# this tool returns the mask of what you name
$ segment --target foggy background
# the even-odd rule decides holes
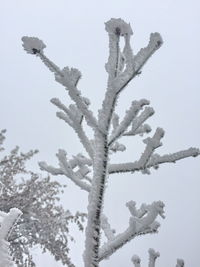
[[[199,51],[200,39],[200,6],[199,1],[173,0],[158,1],[112,0],[91,1],[44,0],[29,1],[21,0],[0,0],[0,60],[1,64],[0,83],[0,128],[7,128],[7,138],[5,144],[7,151],[18,144],[23,152],[38,148],[40,152],[29,164],[31,169],[41,173],[36,162],[43,160],[57,167],[55,154],[59,148],[65,149],[71,156],[83,151],[75,133],[62,121],[55,117],[56,107],[49,102],[50,98],[57,97],[67,106],[71,102],[64,88],[54,81],[54,77],[38,58],[29,55],[22,50],[21,37],[25,35],[40,37],[47,46],[44,53],[60,67],[68,66],[78,68],[83,76],[79,84],[79,88],[84,96],[89,97],[92,103],[91,107],[96,115],[105,93],[107,75],[104,68],[108,55],[108,38],[104,28],[104,23],[111,18],[121,18],[131,23],[134,34],[131,41],[135,53],[148,44],[150,32],[160,32],[165,43],[150,59],[144,67],[140,76],[135,78],[122,94],[117,109],[122,118],[131,101],[143,98],[150,100],[156,114],[146,122],[152,126],[151,137],[157,126],[164,128],[166,134],[162,140],[163,146],[156,151],[161,154],[170,153],[191,147],[200,147],[199,102],[200,55]],[[166,205],[166,220],[159,219],[161,226],[158,234],[139,237],[122,248],[108,260],[101,263],[102,267],[125,267],[133,266],[130,260],[134,253],[142,258],[142,266],[147,266],[148,258],[148,249],[151,247],[160,252],[161,256],[156,263],[158,267],[176,266],[176,258],[184,258],[187,267],[200,267],[200,206],[199,158],[189,158],[176,163],[163,165],[149,176],[138,173],[112,175],[109,179],[105,199],[105,213],[109,218],[110,223],[119,233],[127,228],[130,215],[125,203],[132,199],[140,206],[142,202],[151,203],[155,200],[162,200]],[[82,191],[65,178],[57,178],[68,185],[62,200],[65,207],[73,212],[87,210],[87,193]],[[124,162],[138,159],[144,147],[141,137],[123,138],[127,145],[127,151],[112,158],[113,162],[120,159]],[[82,256],[84,248],[84,235],[72,227],[72,233],[76,238],[76,243],[71,245],[71,258],[77,267],[83,267]],[[63,266],[48,255],[39,255],[37,249],[33,251],[38,266],[58,267]]]

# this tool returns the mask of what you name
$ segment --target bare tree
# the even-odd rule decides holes
[[[160,201],[156,201],[149,205],[144,204],[138,209],[133,201],[126,203],[131,215],[129,224],[124,232],[119,234],[115,234],[111,227],[105,214],[103,214],[103,204],[106,185],[109,175],[116,173],[134,173],[140,171],[147,174],[151,168],[157,169],[161,163],[174,162],[187,157],[194,157],[200,154],[199,149],[193,148],[165,155],[159,155],[154,151],[162,145],[161,140],[165,134],[163,128],[157,128],[153,136],[143,140],[146,146],[140,157],[137,161],[118,164],[111,162],[110,155],[112,153],[125,150],[125,146],[121,142],[124,136],[134,136],[140,134],[149,133],[151,130],[150,125],[144,124],[148,118],[154,114],[153,108],[149,107],[149,101],[145,99],[137,101],[133,101],[121,120],[116,113],[116,107],[119,96],[125,88],[136,76],[140,74],[143,66],[156,50],[160,48],[163,42],[159,33],[151,33],[148,45],[140,50],[135,56],[133,53],[130,41],[132,33],[131,26],[121,19],[112,19],[105,23],[109,38],[109,54],[108,61],[105,67],[108,74],[108,78],[107,87],[104,100],[96,118],[89,107],[90,101],[86,98],[82,96],[77,86],[81,76],[80,71],[74,68],[65,67],[61,69],[48,58],[43,51],[46,46],[42,41],[35,37],[22,37],[23,46],[27,53],[35,55],[54,73],[56,81],[63,85],[74,103],[67,107],[57,98],[54,98],[50,101],[61,110],[57,113],[57,117],[66,122],[77,134],[86,152],[85,156],[79,154],[71,159],[68,158],[65,150],[59,150],[57,155],[59,166],[55,167],[51,166],[44,162],[39,163],[41,169],[46,171],[54,175],[63,175],[67,177],[82,189],[89,193],[88,212],[84,258],[84,263],[85,267],[98,267],[101,261],[111,255],[129,241],[140,235],[157,232],[159,224],[156,220],[158,215],[164,218],[164,204]],[[92,129],[94,134],[91,140],[84,131],[84,120]],[[103,231],[107,239],[107,244],[101,245],[101,235]],[[123,42],[123,50],[121,47],[121,38]]]
[[[39,174],[27,170],[26,165],[27,160],[30,160],[37,151],[30,151],[27,153],[20,153],[18,146],[0,160],[0,217],[6,218],[3,224],[9,226],[8,221],[10,217],[5,214],[18,208],[24,213],[19,219],[13,230],[6,238],[10,245],[11,254],[17,267],[33,267],[35,264],[32,254],[31,248],[37,246],[41,248],[43,252],[49,251],[57,261],[61,261],[63,265],[74,266],[69,256],[69,239],[73,239],[69,232],[69,225],[72,223],[76,224],[81,231],[83,230],[83,222],[86,214],[77,212],[74,216],[69,210],[65,210],[60,204],[59,206],[60,195],[64,188],[59,182],[51,180],[49,176],[42,179]],[[0,133],[0,145],[2,144],[5,138],[4,134],[5,130]],[[0,265],[0,267],[8,267],[5,265]],[[0,150],[4,150],[2,146],[0,146]],[[5,247],[7,243],[4,242]],[[2,226],[0,232],[2,231]]]

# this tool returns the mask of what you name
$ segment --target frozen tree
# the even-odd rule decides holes
[[[69,255],[69,248],[68,239],[74,239],[69,233],[69,224],[76,223],[79,229],[83,231],[83,222],[86,214],[77,212],[74,216],[69,210],[64,210],[62,206],[59,203],[59,198],[60,194],[63,190],[63,186],[56,181],[51,181],[49,176],[44,178],[41,177],[37,174],[27,170],[25,164],[38,151],[30,151],[27,153],[20,153],[18,146],[7,155],[3,157],[0,161],[0,209],[2,212],[0,215],[9,212],[13,207],[18,208],[23,212],[23,216],[20,217],[14,229],[9,235],[8,240],[11,246],[10,245],[11,254],[18,267],[31,267],[35,265],[32,255],[31,248],[37,246],[41,248],[43,252],[48,251],[54,256],[55,260],[61,261],[63,265],[74,266],[71,261]],[[4,134],[5,130],[0,133],[0,140],[1,144],[5,138]],[[2,240],[2,246],[9,246],[6,242]],[[1,146],[1,151],[4,148]]]
[[[154,114],[153,108],[149,106],[149,101],[145,99],[137,100],[133,101],[121,120],[119,116],[116,112],[116,106],[120,95],[125,88],[135,77],[141,73],[141,69],[154,52],[160,48],[163,42],[159,33],[151,33],[148,45],[140,50],[137,54],[133,54],[130,40],[133,33],[130,24],[128,24],[121,19],[112,19],[105,23],[106,30],[109,38],[109,54],[108,61],[105,66],[108,76],[107,87],[105,97],[96,117],[90,109],[90,101],[82,95],[78,88],[78,83],[81,77],[81,72],[75,68],[64,67],[62,70],[43,53],[46,46],[41,40],[35,37],[22,37],[24,50],[28,53],[37,56],[55,76],[55,80],[65,87],[73,103],[68,107],[57,98],[53,98],[51,101],[60,111],[55,115],[74,129],[80,140],[85,150],[85,155],[79,154],[70,158],[65,150],[59,150],[57,154],[58,162],[58,167],[49,166],[46,162],[39,162],[40,168],[54,175],[62,175],[67,177],[81,189],[87,191],[89,195],[88,200],[88,208],[86,234],[85,249],[83,257],[85,267],[98,267],[100,262],[108,257],[131,240],[140,235],[158,232],[159,223],[156,220],[159,215],[164,218],[164,204],[160,201],[156,201],[151,204],[144,204],[138,209],[135,202],[131,201],[126,204],[130,212],[130,219],[129,224],[124,232],[117,234],[111,227],[105,214],[103,214],[103,205],[106,186],[109,175],[128,172],[132,174],[136,172],[149,173],[151,168],[157,169],[161,164],[169,162],[174,162],[187,157],[194,157],[200,154],[199,149],[191,148],[170,154],[162,155],[155,153],[156,149],[162,145],[161,140],[165,134],[163,128],[157,128],[151,137],[144,139],[145,148],[138,160],[117,164],[112,162],[110,154],[125,150],[125,146],[122,142],[124,136],[131,136],[147,134],[152,130],[146,122],[148,118]],[[85,130],[85,126],[84,121],[93,131],[93,137],[90,139]],[[103,232],[108,240],[102,245],[101,238]]]

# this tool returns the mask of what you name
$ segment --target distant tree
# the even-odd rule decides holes
[[[151,131],[150,125],[144,124],[148,118],[154,114],[153,108],[149,107],[149,101],[145,99],[137,101],[133,101],[121,120],[116,112],[116,107],[118,99],[121,93],[133,78],[140,74],[143,66],[156,50],[160,48],[163,42],[159,33],[151,33],[149,44],[135,55],[133,54],[130,42],[132,31],[131,26],[121,19],[112,19],[105,23],[109,38],[109,54],[108,61],[105,67],[108,74],[108,82],[104,100],[96,118],[93,114],[89,107],[90,102],[87,98],[83,97],[77,87],[81,76],[80,71],[74,68],[65,67],[61,69],[48,59],[44,53],[45,44],[36,37],[22,37],[23,46],[27,53],[35,55],[54,73],[56,81],[63,85],[74,103],[67,107],[58,98],[54,98],[50,101],[62,111],[56,113],[58,117],[72,127],[78,136],[87,154],[86,156],[79,155],[69,159],[65,150],[59,150],[57,155],[59,164],[59,167],[53,167],[44,162],[40,162],[40,168],[54,175],[63,175],[69,178],[79,187],[89,193],[88,212],[86,234],[85,250],[83,258],[85,267],[98,267],[100,262],[110,256],[129,241],[140,235],[158,232],[159,223],[155,219],[159,216],[164,217],[164,204],[160,201],[156,201],[149,205],[143,204],[138,210],[134,201],[126,203],[131,215],[129,224],[127,228],[123,233],[117,234],[111,228],[107,218],[103,213],[103,205],[107,181],[110,175],[117,173],[134,173],[139,171],[145,174],[149,174],[151,168],[157,169],[161,164],[169,162],[174,162],[187,157],[194,157],[200,154],[199,149],[191,148],[171,154],[161,155],[155,153],[155,150],[162,145],[161,140],[165,134],[163,128],[156,128],[154,135],[143,140],[145,144],[145,148],[138,161],[117,164],[113,163],[111,156],[112,153],[125,150],[125,146],[121,142],[122,138],[138,135],[142,135]],[[94,134],[92,139],[90,140],[84,129],[85,122],[90,126]],[[101,237],[103,231],[108,241],[104,244],[101,244]]]
[[[49,251],[54,257],[56,261],[61,261],[63,265],[74,266],[71,261],[69,255],[69,248],[68,239],[74,239],[69,233],[69,223],[75,223],[82,232],[83,228],[83,222],[86,214],[77,212],[74,216],[70,211],[65,209],[59,204],[60,196],[63,191],[63,187],[58,181],[51,181],[50,177],[41,178],[38,174],[27,170],[25,165],[27,161],[31,159],[37,152],[32,150],[27,153],[20,153],[18,146],[7,155],[3,157],[0,161],[0,211],[7,213],[14,207],[20,209],[23,214],[17,223],[14,229],[10,234],[8,238],[10,245],[11,254],[18,267],[30,267],[35,266],[34,260],[33,260],[31,248],[38,246],[42,249],[43,252]],[[3,143],[5,131],[1,131],[0,136],[1,144]],[[0,150],[4,150],[1,145]]]

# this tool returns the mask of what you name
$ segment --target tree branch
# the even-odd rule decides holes
[[[60,168],[55,168],[51,166],[46,164],[46,162],[39,162],[39,167],[40,165],[41,170],[44,170],[54,175],[64,175],[69,178],[73,182],[82,189],[88,192],[90,191],[91,187],[91,185],[83,181],[85,178],[88,182],[88,178],[85,177],[86,175],[89,171],[88,167],[85,165],[91,165],[91,161],[84,157],[80,154],[73,159],[68,161],[66,157],[66,152],[63,150],[59,150],[58,154],[57,155],[59,162]],[[75,172],[74,173],[73,169],[78,166],[79,170]]]
[[[128,68],[116,78],[113,82],[112,86],[119,89],[117,91],[119,94],[128,84],[135,76],[139,74],[141,69],[147,61],[154,53],[154,52],[160,48],[163,42],[162,38],[159,33],[152,33],[150,36],[149,45],[148,43],[147,47],[143,48],[138,52],[136,56],[133,57],[133,61],[131,65],[132,67],[133,68]]]
[[[121,136],[123,135],[123,134],[130,125],[133,120],[144,105],[148,105],[149,103],[150,102],[145,99],[143,99],[139,101],[133,101],[131,107],[126,112],[126,114],[123,120],[122,121],[116,128],[109,139],[109,143],[108,144],[109,146],[114,142]]]
[[[161,164],[166,163],[174,163],[179,160],[189,157],[195,157],[199,155],[200,155],[200,150],[196,148],[189,148],[189,149],[170,154],[168,154],[161,156],[157,154],[153,154],[150,159],[148,163],[146,164],[146,168],[157,167]],[[129,172],[141,171],[143,169],[143,165],[139,165],[137,161],[135,162],[130,163],[114,164],[110,164],[108,169],[110,174],[116,173]]]
[[[115,230],[112,230],[110,224],[108,222],[108,218],[103,214],[102,213],[101,220],[101,227],[103,230],[105,234],[105,235],[109,241],[114,239],[116,237],[114,236]]]
[[[51,71],[55,74],[55,79],[60,83],[65,86],[68,91],[69,95],[73,101],[74,101],[85,117],[85,118],[87,122],[92,128],[96,129],[98,128],[96,119],[94,117],[92,112],[88,109],[88,105],[87,104],[84,100],[85,100],[81,95],[80,91],[78,90],[76,86],[78,82],[80,79],[81,75],[80,71],[74,68],[69,69],[68,67],[67,67],[62,70],[47,57],[45,55],[43,51],[43,50],[46,46],[42,41],[35,37],[30,37],[24,36],[26,37],[22,37],[23,45],[24,48],[27,53],[32,54],[33,54],[39,57],[42,61],[49,69]]]
[[[160,253],[155,251],[155,250],[151,248],[148,250],[149,256],[149,260],[148,267],[155,267],[155,263],[157,258],[160,257]],[[139,257],[140,256],[134,255],[131,260],[133,263],[135,267],[141,267],[141,261]],[[184,261],[181,259],[177,259],[177,262],[176,267],[184,267]]]
[[[164,218],[163,212],[164,204],[160,201],[156,202],[154,202],[150,205],[142,205],[146,207],[146,209],[145,213],[141,214],[139,215],[141,216],[135,216],[138,214],[136,214],[130,218],[129,227],[122,233],[109,240],[108,242],[101,247],[99,254],[99,262],[113,254],[117,250],[123,246],[128,242],[137,236],[142,234],[153,233],[157,232],[157,230],[159,226],[157,222],[155,220],[157,217],[159,215]]]
[[[90,142],[88,138],[85,133],[81,124],[83,115],[80,112],[75,105],[70,105],[69,109],[63,104],[61,103],[59,99],[55,98],[54,98],[50,100],[52,103],[65,112],[66,113],[60,113],[62,112],[57,113],[57,116],[61,119],[63,120],[71,126],[77,134],[80,140],[80,141],[88,154],[92,160],[94,156],[94,152]]]

